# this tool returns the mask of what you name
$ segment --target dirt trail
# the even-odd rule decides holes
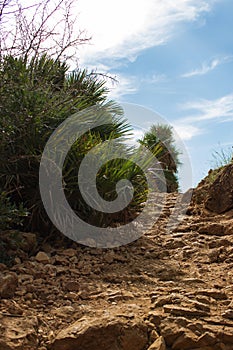
[[[233,350],[233,218],[232,211],[218,215],[206,211],[201,215],[189,212],[181,223],[172,233],[165,229],[178,195],[167,195],[165,207],[154,227],[138,240],[126,246],[112,249],[99,249],[84,247],[74,243],[69,248],[63,247],[56,249],[47,244],[39,248],[40,252],[36,255],[19,259],[15,265],[9,269],[5,265],[0,264],[1,277],[0,292],[2,296],[0,310],[0,350],[43,350],[47,349],[60,350],[170,350]],[[25,239],[30,241],[33,237],[29,235]],[[8,291],[16,289],[13,295]]]

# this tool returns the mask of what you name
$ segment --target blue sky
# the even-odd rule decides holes
[[[118,81],[114,86],[109,82],[112,98],[119,102],[135,103],[155,111],[172,124],[183,141],[190,156],[193,170],[193,185],[197,184],[206,174],[213,164],[213,152],[222,148],[228,152],[233,144],[233,84],[232,80],[233,66],[233,0],[227,0],[100,0],[96,2],[92,0],[78,0],[77,5],[80,26],[92,37],[90,44],[80,47],[79,64],[116,77]],[[145,129],[154,122],[152,113],[151,117],[131,119],[129,122]]]

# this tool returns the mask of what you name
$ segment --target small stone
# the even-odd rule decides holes
[[[199,347],[209,346],[210,345],[214,345],[216,342],[216,336],[214,334],[207,332],[205,332],[205,333],[201,335],[198,339],[197,343]]]
[[[231,348],[232,350],[233,339],[233,335],[232,328],[230,327],[224,327],[224,330],[219,332],[219,337],[221,337],[221,341],[224,343],[228,343],[231,344]]]
[[[227,297],[226,293],[215,289],[204,289],[206,290],[202,290],[196,291],[196,293],[194,294],[199,295],[204,295],[210,297],[211,297],[216,300],[226,300],[227,298]]]
[[[194,333],[187,331],[186,332],[179,336],[175,341],[172,346],[172,349],[177,350],[187,350],[196,348],[197,340],[197,339]]]
[[[175,341],[179,337],[184,334],[184,330],[183,327],[177,326],[177,325],[173,323],[168,323],[166,320],[166,322],[161,324],[161,334],[164,338],[166,345],[171,347]],[[180,350],[182,349],[181,347]]]
[[[50,262],[50,258],[48,254],[42,251],[41,251],[39,252],[38,252],[35,258],[37,262],[39,262],[45,264],[49,264]]]
[[[150,334],[150,341],[153,342],[159,338],[159,334],[153,329]]]
[[[173,292],[171,295],[159,297],[156,301],[154,305],[154,307],[160,307],[166,304],[180,304],[181,301],[183,297],[177,294],[173,294]],[[153,300],[152,297],[151,300]]]
[[[0,271],[2,271],[7,270],[7,266],[5,264],[1,263],[0,264]]]
[[[221,236],[225,235],[225,229],[224,225],[216,223],[207,223],[209,224],[200,225],[198,232],[202,234],[211,235]]]
[[[169,313],[173,315],[191,317],[204,317],[209,315],[209,313],[205,311],[201,310],[192,309],[187,307],[179,307],[175,305],[165,305],[163,306],[165,314],[166,313]]]
[[[184,280],[183,278],[183,283],[188,284],[198,284],[196,283],[201,284],[205,284],[205,281],[201,280],[203,279],[197,278],[185,278]]]
[[[21,259],[17,257],[14,259],[14,260],[16,264],[20,264],[21,263]]]
[[[31,293],[27,293],[24,297],[25,300],[32,300],[33,298],[33,294]]]
[[[60,265],[66,265],[68,264],[68,260],[65,256],[61,256],[57,254],[55,256],[55,262]],[[63,270],[63,267],[61,271],[63,272],[66,270]]]
[[[8,312],[13,315],[23,315],[23,310],[20,306],[15,303],[14,303],[8,307]]]
[[[230,309],[226,310],[226,311],[222,316],[225,318],[229,319],[233,319],[233,310],[231,309]]]
[[[153,344],[147,349],[149,350],[166,350],[166,345],[163,337],[161,335],[159,338],[155,340]]]
[[[134,299],[134,295],[130,292],[126,292],[122,293],[117,292],[115,293],[111,293],[113,294],[109,295],[108,300],[110,302],[117,302],[123,300],[127,300]]]
[[[221,253],[221,248],[217,248],[219,249],[213,249],[209,252],[208,256],[209,258],[209,262],[211,263],[215,263],[219,262],[219,257]]]
[[[62,306],[64,307],[57,308],[51,311],[51,313],[55,315],[60,317],[64,317],[64,318],[68,316],[73,314],[75,310],[72,306]]]
[[[78,282],[74,281],[70,281],[66,283],[64,287],[65,289],[66,290],[70,292],[75,292],[79,291],[80,287],[80,284]]]
[[[110,252],[107,252],[104,257],[104,260],[105,262],[110,264],[113,263],[114,259],[114,254],[111,250]]]
[[[27,252],[31,252],[34,251],[37,245],[37,239],[35,234],[33,233],[23,233],[22,237],[24,238],[20,244],[20,245],[23,250]]]
[[[16,274],[12,272],[11,272],[4,275],[2,272],[0,275],[0,297],[3,298],[9,298],[13,297],[16,291],[16,289],[18,285],[18,278]]]
[[[195,301],[194,304],[195,308],[199,310],[204,310],[202,311],[210,312],[210,306],[197,301]]]
[[[75,249],[69,248],[70,249],[65,249],[62,253],[62,255],[69,257],[73,257],[77,255],[77,251]]]
[[[160,324],[162,319],[161,315],[158,314],[153,311],[151,311],[150,313],[149,311],[148,317],[149,321],[155,325],[157,328]]]

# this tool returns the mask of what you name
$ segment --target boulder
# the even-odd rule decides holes
[[[94,317],[83,317],[68,327],[59,332],[52,344],[52,350],[75,350],[79,349],[86,350],[94,349],[103,350],[143,350],[148,342],[148,330],[146,324],[142,321],[138,319],[130,320],[120,316],[110,316]]]

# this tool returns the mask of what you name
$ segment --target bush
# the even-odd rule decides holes
[[[176,149],[172,129],[169,125],[157,124],[159,125],[152,125],[149,131],[144,134],[143,138],[138,142],[142,145],[148,148],[154,155],[159,162],[163,170],[166,183],[167,192],[169,193],[178,191],[179,186],[177,173],[178,171],[178,166],[180,165],[179,156],[180,152]],[[160,187],[163,188],[162,184]]]
[[[22,203],[18,206],[15,205],[17,204],[12,204],[9,197],[7,196],[5,192],[1,192],[0,195],[0,230],[5,230],[13,228],[17,228],[23,225],[23,222],[25,218],[28,214],[27,210],[24,208]]]
[[[82,218],[92,223],[96,222],[100,225],[109,225],[113,222],[123,220],[122,214],[104,216],[86,205],[77,187],[77,170],[83,158],[92,147],[105,140],[118,139],[123,148],[122,138],[129,133],[130,127],[122,115],[121,109],[112,102],[107,102],[107,91],[103,80],[99,80],[97,76],[84,70],[79,70],[69,73],[66,64],[43,55],[41,58],[26,60],[22,58],[7,57],[1,62],[0,75],[0,185],[3,189],[11,194],[11,200],[17,204],[22,203],[30,212],[25,229],[27,230],[48,233],[52,226],[46,214],[40,197],[39,184],[39,169],[42,152],[49,137],[61,122],[74,113],[94,105],[107,106],[111,119],[110,125],[105,125],[88,132],[73,144],[66,158],[63,170],[66,196],[72,207]],[[135,184],[135,194],[134,199],[126,211],[137,212],[146,197],[147,189],[144,177],[141,170],[128,161],[114,160],[102,167],[98,174],[97,181],[97,186],[101,195],[110,200],[116,195],[115,185],[121,176],[125,176]],[[131,150],[124,146],[130,157]]]
[[[0,263],[3,263],[9,266],[11,266],[13,263],[15,255],[9,249],[9,239],[6,240],[5,233],[4,231],[12,229],[17,229],[22,228],[24,221],[25,217],[27,217],[28,213],[21,203],[18,207],[16,205],[11,203],[10,199],[6,193],[1,191],[0,194],[0,232],[0,247]],[[12,230],[12,237],[11,242],[13,239],[14,233]]]

